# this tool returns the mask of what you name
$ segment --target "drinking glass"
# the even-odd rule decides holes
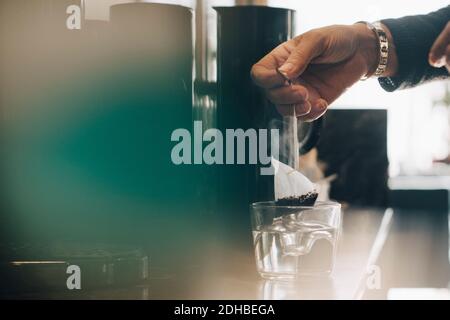
[[[272,202],[260,202],[250,205],[253,239],[257,270],[264,279],[294,279],[300,275],[317,275],[330,274],[333,269],[341,226],[341,207],[339,203],[329,201],[325,202],[318,201],[314,206],[280,206]]]

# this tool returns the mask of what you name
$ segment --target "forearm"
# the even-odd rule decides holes
[[[449,72],[444,68],[434,68],[428,64],[428,55],[431,47],[434,41],[450,19],[450,6],[426,15],[410,16],[397,19],[387,19],[382,21],[386,32],[390,34],[393,52],[390,51],[391,64],[388,68],[387,72],[379,80],[382,87],[388,91],[411,87],[433,79],[447,77]]]

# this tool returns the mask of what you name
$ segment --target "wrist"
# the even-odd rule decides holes
[[[357,23],[352,26],[355,33],[357,41],[357,53],[364,58],[365,64],[365,68],[363,76],[372,75],[375,71],[378,65],[379,60],[378,49],[378,41],[377,37],[374,32],[367,27],[364,23]]]
[[[360,54],[365,58],[366,64],[366,76],[373,76],[380,62],[380,48],[379,41],[377,34],[364,23],[357,23],[353,25],[358,41],[358,49]],[[379,25],[386,35],[388,46],[388,55],[387,64],[382,74],[377,75],[381,77],[390,77],[396,75],[398,67],[398,63],[395,46],[389,29],[383,24],[379,23]]]

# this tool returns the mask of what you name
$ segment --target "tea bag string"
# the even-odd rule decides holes
[[[298,128],[298,122],[295,109],[295,105],[292,105],[292,111],[290,115],[284,117],[285,127],[285,134],[287,138],[286,140],[289,145],[284,150],[288,149],[287,159],[288,165],[296,170],[300,169],[299,168],[299,153]],[[277,68],[277,72],[285,79],[286,86],[291,86],[293,85],[292,81],[284,75]]]
[[[293,147],[291,150],[291,154],[288,156],[293,158],[292,160],[293,168],[297,170],[299,169],[299,151],[298,130],[298,120],[296,115],[295,106],[296,105],[292,105],[293,111],[292,110],[293,115],[291,116],[292,120],[292,136],[291,136]]]

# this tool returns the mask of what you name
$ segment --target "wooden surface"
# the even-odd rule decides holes
[[[101,299],[350,299],[359,298],[361,285],[365,280],[365,273],[370,254],[380,229],[381,221],[386,214],[384,209],[350,209],[344,211],[343,220],[343,230],[338,248],[335,270],[331,276],[313,277],[304,277],[292,282],[283,282],[261,279],[257,273],[252,250],[244,245],[235,244],[228,247],[226,241],[219,245],[213,241],[207,248],[201,258],[193,258],[190,262],[171,271],[166,268],[160,268],[150,257],[150,279],[141,285],[125,288],[55,292],[19,295],[24,298]]]
[[[21,295],[22,298],[93,299],[269,299],[385,299],[389,288],[408,287],[446,287],[450,278],[448,256],[448,217],[446,212],[421,212],[376,209],[352,208],[344,210],[343,230],[339,245],[335,268],[332,276],[318,277],[304,277],[292,282],[264,280],[257,274],[252,250],[245,249],[245,246],[211,243],[200,258],[192,257],[191,261],[174,269],[161,268],[153,261],[148,281],[142,285],[125,288],[55,292]],[[377,265],[381,271],[380,288],[367,287],[367,280],[373,270],[367,267]]]

